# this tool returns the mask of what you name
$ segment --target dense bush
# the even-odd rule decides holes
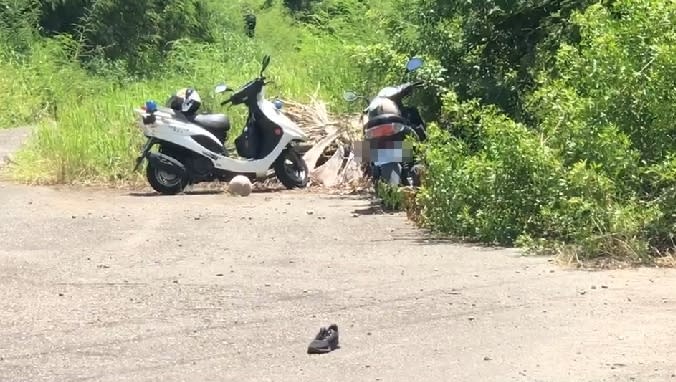
[[[438,230],[485,242],[508,244],[519,243],[579,256],[616,256],[642,261],[648,255],[673,250],[675,226],[674,190],[676,186],[674,172],[676,100],[673,93],[676,70],[674,51],[676,33],[673,26],[676,8],[671,2],[618,0],[609,9],[597,3],[581,13],[574,13],[570,21],[580,31],[580,44],[562,44],[550,65],[538,73],[538,88],[524,99],[524,109],[534,123],[531,129],[518,124],[475,101],[460,102],[455,96],[446,97],[440,121],[449,125],[446,132],[439,131],[423,153],[430,168],[427,185],[421,197],[425,210],[426,224]]]
[[[539,51],[544,51],[543,59],[562,42],[575,39],[575,30],[568,25],[568,17],[575,9],[584,9],[592,0],[561,1],[557,0],[536,1],[528,0],[477,0],[459,1],[437,0],[393,0],[394,6],[382,20],[382,27],[387,30],[394,43],[400,50],[409,53],[425,53],[437,58],[444,64],[447,84],[454,89],[462,99],[478,99],[486,103],[498,105],[505,113],[521,122],[527,118],[522,115],[522,96],[532,88],[535,64]]]
[[[426,179],[427,183],[421,196],[424,209],[425,223],[438,230],[449,232],[467,239],[474,239],[488,243],[511,244],[524,232],[533,232],[540,236],[551,235],[541,217],[542,211],[556,203],[565,185],[562,181],[563,166],[552,151],[531,131],[499,113],[493,108],[477,109],[471,105],[452,105],[445,103],[445,109],[460,109],[461,116],[456,110],[456,116],[468,122],[464,129],[475,129],[474,148],[464,140],[451,136],[434,125],[431,130],[430,143],[425,149],[425,158],[429,167]],[[454,97],[449,97],[446,102],[453,102]]]
[[[200,41],[213,41],[212,30],[212,21],[209,13],[202,2],[195,0],[154,0],[138,2],[123,0],[40,0],[40,25],[48,35],[69,34],[81,41],[81,59],[94,60],[98,64],[101,58],[112,60],[122,60],[133,72],[142,72],[159,63],[171,47],[170,43],[181,38],[189,38]],[[97,69],[98,65],[90,65],[90,69]]]

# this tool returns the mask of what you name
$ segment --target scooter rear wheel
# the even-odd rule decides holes
[[[374,176],[374,180],[376,184],[381,180],[393,186],[398,186],[401,184],[402,172],[402,166],[398,163],[387,163],[377,167],[376,171],[376,176]]]
[[[303,158],[292,148],[288,146],[280,155],[277,159],[274,164],[275,175],[279,180],[287,189],[300,188],[306,187],[308,182],[308,170],[307,165]]]

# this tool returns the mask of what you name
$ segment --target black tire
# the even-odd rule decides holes
[[[279,180],[287,189],[300,188],[306,188],[308,181],[308,170],[307,165],[303,158],[292,148],[285,148],[275,162],[274,167],[275,175]],[[288,161],[291,163],[286,163]]]
[[[399,186],[401,183],[401,175],[402,169],[400,163],[386,163],[379,167],[377,171],[378,175],[375,179],[376,183],[381,180],[393,186]]]
[[[154,190],[164,195],[175,195],[183,191],[188,184],[188,180],[187,176],[183,176],[155,168],[151,163],[147,163],[146,172],[146,177],[149,183]],[[167,181],[166,176],[174,177],[174,181]]]

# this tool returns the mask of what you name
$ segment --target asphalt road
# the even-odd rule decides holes
[[[516,250],[487,249],[428,240],[401,215],[369,214],[369,202],[357,197],[341,197],[304,192],[257,193],[245,198],[217,194],[196,194],[167,197],[116,190],[94,190],[69,187],[31,187],[0,182],[0,381],[196,381],[541,381],[545,382],[622,381],[676,381],[676,275],[672,270],[649,269],[590,272],[564,269],[543,258],[524,257]],[[338,324],[341,348],[327,355],[307,355],[305,349],[321,325]],[[14,150],[3,136],[14,134],[0,130],[0,152]]]

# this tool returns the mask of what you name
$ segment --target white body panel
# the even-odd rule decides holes
[[[179,115],[176,115],[174,111],[168,108],[159,107],[155,113],[156,121],[153,125],[144,125],[141,123],[145,135],[149,137],[151,136],[159,139],[174,143],[192,150],[199,153],[206,149],[190,139],[190,136],[198,134],[206,135],[216,143],[220,145],[219,141],[213,134],[199,126],[191,123],[186,120]],[[137,110],[142,115],[147,115],[144,110]]]
[[[281,139],[275,148],[266,157],[256,160],[229,157],[210,151],[190,138],[191,135],[199,134],[208,136],[217,143],[222,145],[215,136],[196,124],[191,123],[176,115],[172,109],[160,108],[155,112],[156,122],[150,125],[141,124],[144,134],[149,137],[153,137],[179,145],[196,153],[204,155],[211,160],[216,168],[236,173],[254,173],[260,176],[264,176],[272,165],[289,143],[295,140],[305,141],[308,137],[296,124],[278,110],[273,103],[265,99],[262,91],[257,98],[257,102],[264,115],[280,127],[282,131]],[[141,116],[147,115],[146,111],[141,108],[135,111]]]

